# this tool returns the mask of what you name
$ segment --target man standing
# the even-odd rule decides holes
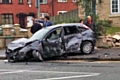
[[[43,26],[43,27],[52,26],[54,24],[50,21],[50,17],[48,16],[43,17],[45,18],[45,20]]]
[[[87,20],[84,24],[90,28],[94,31],[95,31],[95,24],[91,17],[92,16],[87,16]]]
[[[30,32],[31,30],[32,35],[33,34],[42,28],[43,24],[39,22],[37,21],[39,20],[35,20],[35,22],[32,26]]]

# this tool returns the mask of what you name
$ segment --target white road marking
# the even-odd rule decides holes
[[[41,73],[50,73],[57,74],[55,73],[60,74],[68,74],[73,75],[73,74],[76,76],[72,76],[58,77],[51,78],[41,79],[33,79],[36,80],[57,80],[70,79],[76,78],[87,77],[96,76],[100,75],[100,73],[96,73],[84,72],[69,72],[55,71],[36,71],[33,69],[23,70],[19,70],[5,69],[0,69],[0,75],[9,74],[19,73],[26,72],[31,73],[29,72],[34,73],[32,72]]]
[[[9,71],[1,72],[0,74],[11,74],[24,72],[27,70],[17,70],[15,71]]]
[[[27,72],[34,72],[47,73],[60,73],[58,74],[64,73],[77,74],[98,74],[96,73],[84,72],[68,72],[56,71],[37,71],[33,70],[35,71],[31,70],[27,70]]]
[[[61,77],[53,78],[39,79],[33,79],[36,80],[56,80],[69,79],[75,78],[86,77],[95,76],[100,75],[100,73],[96,73],[84,72],[69,72],[55,71],[30,71],[28,72],[33,72],[46,73],[52,73],[65,74],[76,74],[76,76],[71,76]]]
[[[98,72],[97,74],[93,74],[85,75],[81,75],[71,76],[61,77],[53,78],[41,79],[34,79],[37,80],[58,80],[69,79],[76,78],[87,77],[96,76],[100,74]]]

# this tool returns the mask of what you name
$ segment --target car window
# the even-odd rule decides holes
[[[34,36],[30,37],[29,41],[30,39],[30,41],[35,40],[42,40],[45,35],[49,32],[49,29],[45,28],[42,28],[42,29],[38,31],[34,34],[32,35]]]
[[[67,35],[74,34],[79,32],[76,26],[65,26],[64,29],[64,34]]]
[[[50,40],[54,40],[59,38],[61,34],[61,28],[57,28],[59,29],[56,29],[52,31],[47,35],[46,39]]]
[[[78,26],[80,32],[85,32],[83,31],[89,30],[87,28]]]

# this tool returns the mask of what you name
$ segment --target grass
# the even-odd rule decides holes
[[[117,32],[120,32],[120,27],[111,27],[107,28],[106,34],[110,34],[113,35]]]

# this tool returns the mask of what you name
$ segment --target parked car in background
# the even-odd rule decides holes
[[[29,39],[23,38],[13,41],[10,43],[8,45],[6,49],[6,58],[10,61],[14,61],[29,60],[33,59],[42,61],[47,58],[58,56],[61,56],[67,53],[76,52],[88,54],[92,53],[92,52],[94,49],[95,41],[94,32],[88,27],[83,24],[77,23],[63,23],[65,24],[60,24],[51,26],[44,28],[43,28],[38,31],[31,37]]]

